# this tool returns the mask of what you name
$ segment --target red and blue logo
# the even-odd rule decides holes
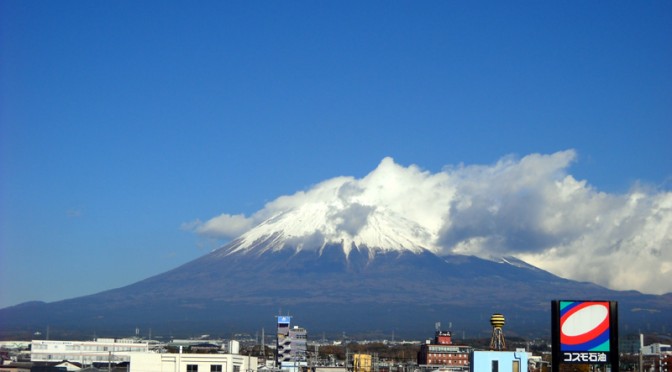
[[[560,337],[561,351],[593,351],[608,352],[610,349],[610,306],[609,302],[586,301],[560,301]]]

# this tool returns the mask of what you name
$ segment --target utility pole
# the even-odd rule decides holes
[[[312,359],[311,357],[311,361],[312,367],[316,367],[318,364],[319,349],[319,345],[316,343],[315,342],[314,349],[314,354]],[[310,365],[309,367],[311,367]]]
[[[639,358],[639,372],[642,372],[643,370],[643,357],[644,341],[644,337],[642,333],[640,333],[640,339]]]

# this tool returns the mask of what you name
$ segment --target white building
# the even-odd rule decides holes
[[[670,353],[672,350],[670,345],[666,344],[655,343],[650,345],[641,347],[641,353],[644,355],[659,355],[667,353]]]
[[[159,354],[145,353],[143,354],[132,354],[130,364],[130,372],[257,372],[257,357],[253,357],[231,354],[193,354],[189,353],[169,354]]]
[[[27,349],[29,348],[30,344],[29,342],[25,341],[0,341],[0,349],[16,350]]]
[[[72,362],[76,362],[85,365],[89,365],[95,362],[108,362],[117,363],[130,361],[131,354],[136,353],[146,353],[150,350],[147,342],[138,342],[133,339],[123,339],[99,338],[94,341],[69,341],[47,340],[33,340],[31,343],[31,360],[34,362],[57,362],[66,360]]]

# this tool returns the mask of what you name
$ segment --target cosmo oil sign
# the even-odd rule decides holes
[[[586,300],[582,301],[568,300],[552,301],[552,313],[553,355],[554,363],[612,364],[618,362],[618,322],[617,303],[613,301],[602,301]]]

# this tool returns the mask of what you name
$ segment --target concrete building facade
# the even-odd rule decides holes
[[[256,357],[245,356],[234,354],[203,354],[183,353],[171,354],[145,353],[131,355],[130,368],[130,372],[256,372],[258,361]]]
[[[450,332],[442,331],[437,330],[435,336],[434,340],[426,342],[425,344],[421,345],[417,360],[418,365],[444,367],[444,369],[459,370],[468,370],[470,363],[470,353],[473,349],[468,346],[453,344]]]
[[[58,362],[66,360],[84,365],[91,365],[92,363],[109,362],[114,363],[129,362],[131,354],[138,353],[146,353],[150,350],[147,342],[139,342],[133,339],[98,338],[94,341],[70,341],[48,340],[33,340],[31,343],[31,360],[34,362]]]

